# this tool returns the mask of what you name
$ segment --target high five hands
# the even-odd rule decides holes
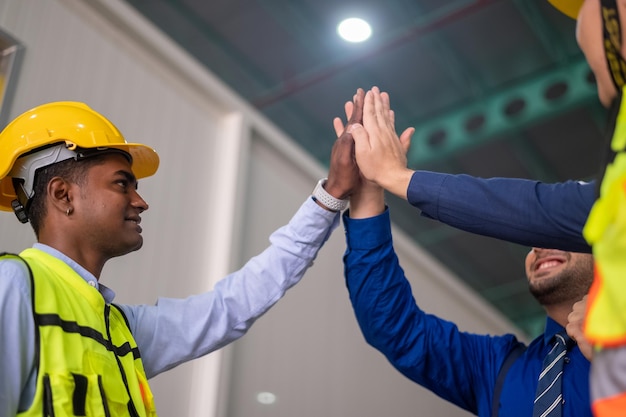
[[[341,177],[352,185],[345,197],[361,191],[363,187],[372,189],[373,183],[405,199],[407,190],[413,171],[407,167],[407,154],[415,128],[406,128],[398,138],[395,128],[395,113],[391,110],[389,95],[385,92],[380,92],[379,87],[374,87],[366,93],[360,88],[352,101],[345,104],[347,124],[344,126],[341,118],[337,117],[333,120],[333,125],[338,138],[333,148],[331,156],[331,165],[329,177],[329,186],[333,168],[332,159],[341,157],[348,164],[347,152],[351,152],[351,160],[350,169],[342,170],[343,175],[337,176],[337,181]],[[350,142],[352,147],[348,150]]]
[[[406,195],[406,189],[413,171],[407,168],[407,160],[406,155],[410,145],[411,138],[416,129],[408,128],[398,137],[395,128],[395,113],[391,110],[389,95],[379,91],[378,87],[373,87],[365,96],[363,116],[363,125],[354,124],[351,129],[355,142],[355,153],[357,162],[363,176],[395,194],[400,185],[402,189],[400,193]]]

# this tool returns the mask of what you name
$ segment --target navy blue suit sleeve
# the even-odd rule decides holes
[[[408,200],[410,204],[421,210],[423,216],[431,218],[465,231],[529,246],[588,253],[592,250],[582,236],[582,230],[596,197],[595,182],[588,183],[573,181],[551,184],[522,179],[499,178],[485,179],[464,175],[453,175],[422,171],[415,171],[407,191]]]
[[[517,342],[513,335],[495,337],[461,332],[454,323],[423,312],[416,303],[410,286],[394,252],[388,210],[382,215],[367,219],[352,219],[344,215],[347,244],[344,260],[345,276],[350,298],[358,323],[367,342],[382,353],[394,367],[407,377],[445,399],[475,414],[489,412],[497,373],[507,354]]]

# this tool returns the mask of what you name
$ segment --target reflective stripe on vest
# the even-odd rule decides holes
[[[595,417],[612,417],[623,416],[626,410],[626,373],[623,372],[626,361],[626,347],[615,349],[603,349],[594,353],[593,362],[591,369],[591,390],[593,399],[592,408]]]

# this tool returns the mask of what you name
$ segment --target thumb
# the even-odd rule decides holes
[[[355,150],[355,155],[358,161],[360,155],[367,152],[371,150],[371,148],[367,131],[361,124],[356,123],[351,125],[349,130],[354,140]]]
[[[368,141],[368,136],[367,132],[360,123],[355,123],[350,125],[348,132],[352,134],[355,140]]]
[[[410,147],[411,141],[413,136],[415,132],[415,128],[411,127],[409,128],[408,128],[401,134],[400,138],[399,138],[405,154],[407,153]]]
[[[342,121],[339,117],[335,117],[333,120],[333,125],[336,135],[336,137],[339,137],[342,133],[344,129],[344,126]]]

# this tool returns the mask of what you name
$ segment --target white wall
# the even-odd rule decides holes
[[[223,245],[223,237],[230,234],[228,219],[233,205],[232,198],[221,189],[221,178],[237,179],[236,146],[240,141],[238,118],[230,114],[233,108],[220,103],[187,80],[180,80],[180,74],[145,51],[145,46],[127,39],[125,32],[86,7],[87,2],[77,1],[3,0],[0,4],[0,25],[25,45],[24,59],[12,108],[13,116],[43,102],[62,100],[81,100],[109,117],[131,141],[145,143],[155,148],[161,156],[161,167],[154,177],[140,181],[140,191],[151,207],[143,217],[144,247],[138,252],[110,262],[103,272],[102,282],[116,290],[118,302],[153,303],[159,295],[180,297],[209,289],[214,281],[225,274],[230,265],[230,245]],[[218,373],[219,355],[211,355],[203,375],[195,382],[191,367],[176,369],[168,377],[155,379],[154,388],[162,415],[193,415],[192,387],[201,387],[205,381],[214,388]],[[32,243],[33,235],[29,226],[19,224],[11,213],[0,216],[0,232],[3,250],[16,251]],[[210,401],[216,394],[213,388],[200,398]],[[229,172],[222,170],[231,157]]]
[[[129,140],[152,145],[161,155],[161,167],[154,177],[141,181],[140,190],[151,207],[144,217],[144,247],[138,252],[108,263],[101,281],[117,291],[117,302],[152,303],[159,296],[180,297],[209,289],[215,281],[267,246],[267,236],[289,219],[325,171],[298,147],[120,0],[0,0],[0,27],[24,43],[26,48],[17,90],[11,109],[11,118],[40,103],[59,100],[82,100],[112,119]],[[401,377],[381,356],[365,344],[352,314],[342,276],[343,232],[336,231],[301,284],[255,325],[249,334],[228,348],[159,376],[152,381],[161,416],[297,416],[465,415]],[[397,251],[426,309],[456,321],[467,330],[496,333],[514,330],[506,320],[479,300],[397,230],[395,237]],[[1,250],[17,252],[34,242],[30,227],[19,224],[11,213],[0,215]],[[258,390],[278,390],[279,400],[273,407],[262,407],[253,400]]]

